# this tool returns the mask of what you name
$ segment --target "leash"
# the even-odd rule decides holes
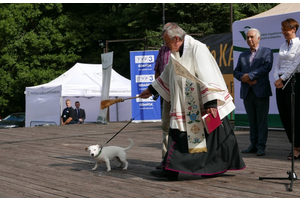
[[[126,127],[139,115],[140,115],[142,111],[140,113],[133,118],[131,118],[129,122],[122,128],[113,136],[102,146],[101,147],[100,151],[99,152],[95,157],[95,158],[99,156],[101,154],[103,147],[107,144],[117,135]]]

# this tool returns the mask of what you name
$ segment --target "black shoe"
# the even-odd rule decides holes
[[[258,149],[257,154],[257,156],[261,156],[265,155],[265,150],[263,149]]]
[[[257,152],[257,148],[252,146],[249,146],[248,148],[241,151],[243,153],[256,153]]]
[[[287,156],[287,160],[292,160],[292,152]],[[294,160],[298,159],[299,157],[300,159],[300,154],[297,156],[295,156],[295,151],[294,154]],[[299,152],[300,150],[296,149],[294,149],[294,150]]]
[[[218,174],[214,174],[216,175],[201,175],[201,177],[206,178],[213,178],[218,176]]]
[[[162,161],[157,167],[156,165],[156,169],[163,169],[164,167]]]
[[[178,172],[170,172],[163,169],[159,169],[161,170],[150,171],[150,174],[153,176],[161,178],[166,178],[171,181],[177,181],[178,179]]]

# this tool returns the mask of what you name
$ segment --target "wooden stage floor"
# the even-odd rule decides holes
[[[105,164],[100,165],[96,171],[91,171],[95,162],[84,149],[90,145],[105,143],[128,122],[118,122],[106,125],[100,124],[89,124],[58,126],[41,126],[37,127],[0,130],[0,198],[116,198],[245,198],[249,197],[256,198],[295,198],[300,196],[300,180],[294,180],[293,191],[288,191],[291,182],[288,178],[287,171],[291,171],[291,161],[285,159],[291,149],[284,131],[270,130],[266,150],[266,155],[260,157],[255,154],[242,154],[246,165],[246,169],[237,171],[231,171],[214,178],[205,178],[183,174],[179,174],[179,181],[173,182],[151,176],[149,172],[157,166],[161,159],[162,134],[160,123],[131,123],[107,145],[127,147],[129,143],[128,137],[134,141],[134,147],[126,153],[129,164],[127,172],[121,169],[116,161],[111,163],[112,171],[107,172]],[[240,129],[235,131],[240,150],[249,147],[249,131]],[[296,159],[295,164],[295,173],[300,175],[300,159]],[[287,178],[283,180],[275,179],[270,179],[259,180],[259,177],[280,177]]]

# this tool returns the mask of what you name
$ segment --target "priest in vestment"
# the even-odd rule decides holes
[[[240,153],[234,132],[227,117],[235,108],[218,65],[206,46],[185,33],[183,29],[175,23],[168,23],[168,26],[163,28],[162,35],[164,40],[171,51],[171,55],[169,61],[161,75],[145,90],[138,96],[141,98],[147,98],[158,93],[167,101],[171,103],[170,117],[171,115],[168,146],[168,151],[162,162],[164,169],[149,172],[153,176],[166,178],[169,180],[177,180],[179,173],[184,173],[205,176],[214,176],[225,172],[229,170],[238,170],[246,168]],[[218,113],[223,123],[209,135],[203,127],[202,116],[207,113],[211,113],[215,118]],[[179,65],[189,72],[189,75],[195,77],[194,79],[179,75],[175,67]],[[200,83],[195,81],[195,79],[200,80]]]

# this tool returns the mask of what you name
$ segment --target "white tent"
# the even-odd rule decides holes
[[[25,126],[28,127],[48,123],[59,125],[61,113],[65,107],[65,100],[70,99],[72,103],[72,107],[75,108],[75,101],[79,101],[81,105],[81,108],[85,109],[86,115],[86,122],[96,122],[99,112],[101,99],[102,81],[102,64],[90,64],[76,63],[72,68],[55,79],[48,83],[31,87],[26,87],[26,119]],[[110,98],[125,98],[131,96],[131,81],[123,77],[112,69],[110,88],[109,94]],[[125,121],[131,119],[131,101],[124,101],[124,102],[110,106],[109,109],[109,121]]]
[[[285,39],[282,34],[281,29],[281,22],[288,18],[293,18],[299,22],[300,22],[300,3],[282,3],[271,9],[267,11],[251,17],[237,21],[233,22],[233,50],[234,66],[236,66],[240,53],[244,51],[250,47],[247,45],[245,36],[249,28],[256,28],[261,31],[261,36],[260,45],[266,47],[272,48],[274,55],[273,66],[272,70],[269,74],[270,81],[273,95],[270,99],[269,122],[269,126],[275,127],[281,123],[276,123],[276,119],[280,121],[278,114],[278,111],[276,101],[276,95],[274,83],[274,66],[277,60],[280,45],[284,43]],[[242,116],[246,114],[243,103],[242,99],[240,99],[240,82],[234,79],[234,99],[236,107],[235,113],[236,117],[235,118],[237,123],[237,116],[239,115],[243,118],[245,122],[241,122],[247,124],[247,118]],[[299,29],[296,36],[299,37]]]
[[[271,9],[259,14],[243,19],[242,20],[258,18],[266,17],[276,15],[280,15],[287,14],[295,12],[299,12],[300,10],[300,4],[298,3],[282,3],[276,6]]]

